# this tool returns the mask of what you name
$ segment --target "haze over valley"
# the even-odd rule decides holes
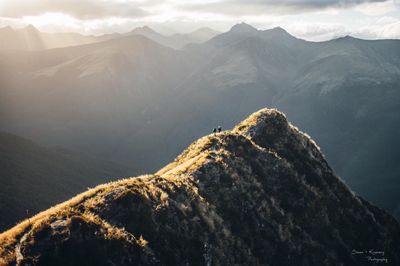
[[[61,147],[79,152],[85,155],[119,163],[138,169],[130,175],[153,172],[170,161],[185,147],[195,139],[209,133],[216,124],[229,128],[255,110],[266,106],[279,108],[304,131],[313,136],[337,173],[357,192],[379,205],[398,215],[400,199],[397,192],[400,186],[398,174],[399,120],[400,42],[396,40],[384,40],[366,41],[348,36],[323,42],[310,42],[292,36],[282,28],[259,30],[245,23],[234,25],[228,32],[218,34],[214,31],[205,29],[194,32],[193,36],[180,38],[164,36],[147,27],[135,29],[130,34],[96,37],[94,41],[85,36],[76,35],[74,46],[49,49],[10,45],[0,49],[1,105],[0,130],[30,139],[46,147]],[[48,35],[30,27],[24,30],[33,32],[45,40]],[[62,40],[66,35],[51,34],[52,38]],[[9,34],[10,29],[1,29],[0,34]],[[205,32],[201,37],[193,37],[196,33]],[[29,43],[35,43],[33,36]],[[1,36],[5,40],[11,39]]]
[[[291,265],[308,266],[331,265],[400,265],[400,2],[396,0],[269,0],[259,1],[237,0],[160,0],[0,0],[0,265],[208,265]]]

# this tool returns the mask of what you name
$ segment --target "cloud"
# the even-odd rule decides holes
[[[365,3],[355,7],[355,10],[369,16],[376,16],[383,15],[385,14],[396,10],[396,4],[392,1],[385,1],[385,2]]]
[[[313,41],[323,41],[345,36],[348,35],[363,39],[400,39],[400,21],[397,17],[385,16],[383,17],[366,17],[359,19],[358,24],[361,26],[353,26],[346,23],[326,22],[312,21],[314,22],[305,22],[289,20],[280,22],[279,25],[286,29],[290,33],[294,36]]]
[[[2,0],[0,4],[0,17],[17,18],[21,18],[25,16],[35,16],[47,13],[63,13],[79,19],[99,19],[109,17],[142,17],[149,14],[140,6],[147,3],[150,4],[154,1],[123,1],[113,0],[115,1],[107,0]]]
[[[292,34],[298,37],[314,41],[322,41],[340,37],[350,34],[344,25],[336,23],[293,23],[285,26],[286,29]]]
[[[190,1],[178,0],[79,0],[0,0],[0,17],[19,18],[26,16],[35,16],[47,13],[63,13],[79,19],[98,19],[110,17],[137,18],[152,15],[150,11],[163,12],[166,10],[177,10],[198,13],[202,12],[207,13],[231,15],[256,15],[262,13],[290,13],[324,9],[330,7],[343,7],[354,6],[367,3],[380,3],[389,1],[387,0],[201,0],[192,0]],[[365,7],[366,12],[370,12],[371,8]]]
[[[360,28],[355,31],[354,35],[361,38],[370,39],[400,39],[400,23],[399,19],[392,17],[382,17],[378,19],[371,21],[364,26]]]
[[[263,29],[281,26],[294,35],[304,39],[317,41],[330,39],[349,34],[357,37],[369,39],[384,38],[400,38],[400,0],[0,0],[0,27],[9,25],[19,27],[29,24],[33,24],[40,29],[52,32],[69,30],[86,34],[97,34],[128,31],[137,26],[148,25],[164,32],[188,32],[200,27],[207,26],[222,31],[228,30],[232,25],[243,21]]]
[[[187,10],[192,10],[231,15],[251,15],[264,14],[287,14],[332,8],[342,8],[351,7],[366,3],[385,2],[390,0],[221,0],[217,1],[206,1],[203,3],[184,3],[180,5],[180,8]]]

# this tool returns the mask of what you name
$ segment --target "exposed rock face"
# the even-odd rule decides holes
[[[0,235],[1,256],[4,264],[33,265],[361,265],[375,263],[368,260],[368,256],[353,253],[369,250],[384,251],[384,255],[375,254],[369,258],[387,259],[389,265],[400,265],[400,227],[394,218],[352,193],[334,173],[313,141],[307,136],[288,123],[284,115],[276,110],[263,109],[242,122],[233,130],[204,137],[194,143],[170,164],[153,175],[127,179],[97,187],[35,217]]]

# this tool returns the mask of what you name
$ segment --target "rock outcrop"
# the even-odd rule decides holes
[[[387,265],[400,265],[400,225],[390,215],[354,194],[334,173],[313,141],[288,122],[283,114],[275,110],[265,109],[255,113],[232,130],[207,136],[196,141],[171,163],[153,175],[126,179],[96,187],[25,221],[0,236],[0,264],[11,265],[372,265],[383,262]]]

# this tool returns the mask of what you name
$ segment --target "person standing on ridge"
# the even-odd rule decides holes
[[[215,128],[213,128],[213,134],[215,135],[217,131],[217,129]]]
[[[219,134],[222,130],[222,127],[220,126],[218,126],[218,132]]]

